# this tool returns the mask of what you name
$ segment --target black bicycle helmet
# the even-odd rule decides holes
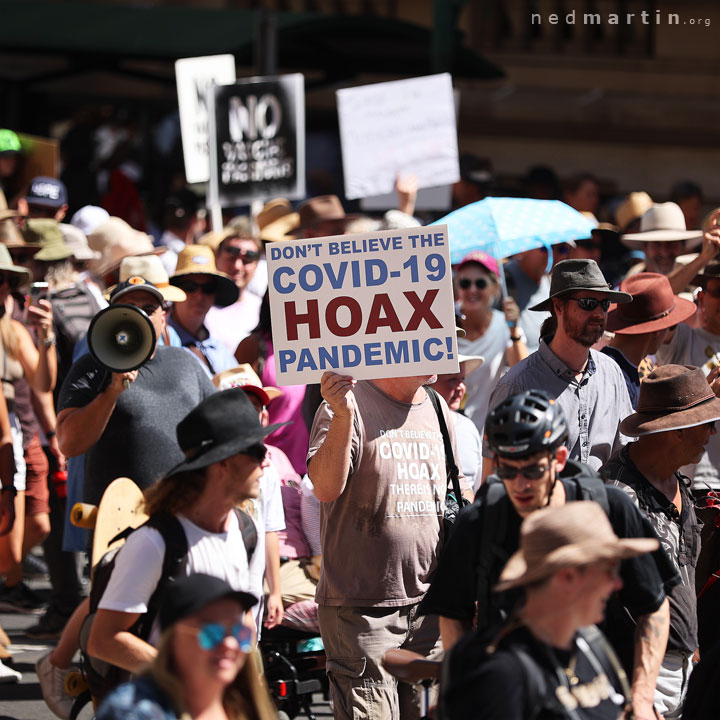
[[[524,458],[543,451],[552,452],[565,441],[568,435],[568,427],[563,411],[552,396],[546,391],[533,389],[518,393],[507,398],[491,411],[487,418],[485,426],[485,437],[492,450],[500,456],[511,458]]]

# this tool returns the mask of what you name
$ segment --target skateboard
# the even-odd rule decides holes
[[[114,480],[106,489],[97,506],[84,503],[76,503],[71,510],[71,522],[76,526],[87,529],[94,529],[94,533],[91,557],[91,567],[94,567],[108,550],[125,541],[122,539],[110,543],[116,535],[129,527],[136,528],[149,518],[141,509],[143,494],[139,487],[129,478],[122,477]]]

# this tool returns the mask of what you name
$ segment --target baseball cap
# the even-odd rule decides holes
[[[19,153],[22,149],[20,141],[16,133],[8,129],[0,129],[0,155],[7,153]]]
[[[155,286],[154,284],[139,276],[131,276],[126,280],[119,283],[112,292],[109,299],[111,305],[119,301],[121,297],[131,292],[142,291],[152,294],[161,304],[166,301],[160,289]]]
[[[59,180],[54,178],[43,176],[39,176],[32,179],[26,198],[28,204],[33,205],[54,208],[58,208],[68,203],[66,186]]]

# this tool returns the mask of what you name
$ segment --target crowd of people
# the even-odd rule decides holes
[[[62,180],[37,176],[17,195],[0,196],[0,353],[3,391],[0,403],[0,611],[35,614],[27,636],[57,643],[36,665],[43,696],[56,716],[69,719],[73,703],[64,686],[79,651],[117,671],[95,694],[99,716],[275,718],[255,647],[263,632],[281,625],[321,635],[334,717],[420,718],[420,689],[387,671],[382,656],[400,647],[445,662],[436,712],[443,718],[621,718],[699,718],[713,668],[692,671],[720,642],[720,624],[698,610],[698,596],[720,565],[700,516],[720,504],[720,450],[714,425],[720,417],[720,211],[700,219],[697,188],[686,183],[664,204],[638,191],[600,208],[596,178],[584,173],[562,188],[564,201],[593,220],[592,236],[499,259],[476,248],[453,268],[459,372],[366,380],[326,371],[319,385],[277,387],[265,248],[276,241],[416,226],[413,183],[398,177],[398,207],[379,218],[349,214],[334,194],[310,198],[295,208],[282,197],[269,201],[255,217],[227,215],[223,230],[207,231],[198,195],[178,188],[164,199],[162,231],[155,237],[101,206],[85,205],[67,216],[70,200]],[[69,510],[76,501],[98,504],[111,481],[130,477],[143,492],[147,523],[129,535],[100,594],[89,594],[82,567],[93,536],[69,523]],[[112,306],[129,307],[153,330],[146,359],[134,370],[114,371],[103,363],[87,334],[92,320]],[[488,173],[466,162],[454,195],[457,205],[476,201],[488,194]],[[22,151],[10,131],[0,129],[0,190]],[[548,168],[535,168],[526,179],[534,198],[561,194]],[[27,575],[46,572],[52,585],[48,603],[29,586]],[[0,681],[19,681],[0,633]],[[446,523],[448,499],[463,509]]]

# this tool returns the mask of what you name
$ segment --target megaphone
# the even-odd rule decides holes
[[[115,304],[97,313],[91,321],[88,331],[88,344],[90,352],[94,359],[112,371],[118,373],[124,373],[137,369],[149,360],[155,350],[156,334],[151,320],[143,310],[132,305]]]

